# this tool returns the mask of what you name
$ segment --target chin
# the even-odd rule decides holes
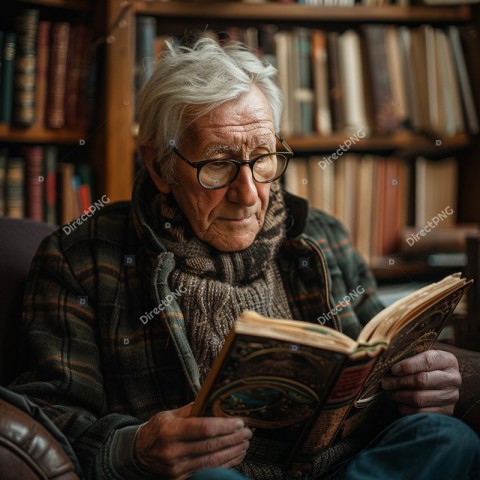
[[[206,242],[218,250],[224,252],[232,252],[241,251],[246,249],[253,244],[255,239],[256,235],[253,235],[248,238],[234,239],[229,239],[227,240],[219,237]]]

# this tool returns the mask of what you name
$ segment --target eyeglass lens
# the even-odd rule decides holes
[[[233,180],[237,172],[237,165],[233,162],[225,161],[212,162],[205,165],[200,169],[199,178],[201,184],[207,188],[219,188],[226,185]],[[256,160],[253,166],[253,177],[255,181],[262,183],[273,181],[283,174],[287,164],[287,157],[281,154],[274,154],[270,155],[265,155]]]

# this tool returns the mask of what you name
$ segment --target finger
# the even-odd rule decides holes
[[[431,413],[447,415],[451,416],[454,412],[454,405],[449,405],[436,407],[422,408],[418,408],[409,406],[399,405],[399,410],[401,415],[407,415],[419,413]]]
[[[239,418],[201,417],[190,417],[184,418],[175,416],[174,412],[162,412],[155,417],[154,421],[159,437],[163,437],[170,442],[197,440],[230,434],[245,428],[245,424],[243,420]]]
[[[167,456],[163,458],[161,462],[159,461],[153,464],[154,469],[161,474],[169,478],[183,478],[196,471],[211,468],[215,468],[233,463],[237,461],[239,457],[244,457],[249,446],[249,442],[246,440],[240,444],[218,451],[204,455],[197,456],[180,460],[175,456]]]
[[[229,435],[213,437],[206,439],[175,443],[158,442],[158,448],[153,448],[152,453],[153,457],[158,452],[159,456],[167,457],[171,458],[184,459],[206,455],[232,447],[243,444],[245,440],[250,440],[252,436],[252,432],[247,427],[241,430]]]
[[[449,352],[437,350],[429,350],[400,361],[394,365],[391,370],[392,374],[397,376],[404,375],[409,375],[421,372],[427,371],[442,370],[452,368],[458,369],[458,362],[455,356]]]
[[[406,390],[398,390],[385,392],[388,399],[404,406],[408,406],[422,409],[426,408],[453,405],[458,401],[459,395],[458,389],[449,389],[445,390],[428,390],[424,391]]]
[[[415,390],[440,390],[450,388],[458,388],[461,384],[461,374],[456,370],[450,369],[448,370],[436,370],[431,372],[425,371],[410,375],[400,376],[392,376],[386,377],[382,380],[381,385],[384,390],[412,389]]]

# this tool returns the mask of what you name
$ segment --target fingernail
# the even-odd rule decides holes
[[[245,427],[245,424],[243,420],[241,419],[237,419],[235,425],[236,429],[239,430]]]

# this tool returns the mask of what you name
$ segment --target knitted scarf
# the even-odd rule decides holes
[[[278,184],[272,184],[269,201],[262,228],[251,245],[242,251],[230,252],[222,252],[199,239],[193,232],[187,218],[177,205],[172,195],[158,194],[153,201],[152,208],[156,213],[157,228],[163,227],[162,242],[168,250],[174,253],[176,266],[169,280],[172,291],[188,292],[179,297],[178,301],[185,320],[186,328],[193,353],[199,368],[201,382],[204,381],[213,361],[217,356],[236,318],[246,309],[252,310],[270,317],[291,318],[289,306],[275,258],[281,243],[285,236],[285,220],[286,216],[283,195]]]

